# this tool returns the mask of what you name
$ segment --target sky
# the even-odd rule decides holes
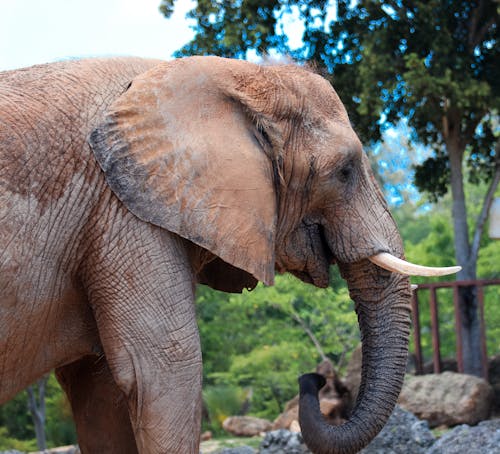
[[[161,0],[0,0],[0,70],[14,69],[30,65],[80,57],[111,56],[122,56],[127,55],[167,59],[171,58],[172,53],[190,40],[194,35],[184,14],[192,7],[192,0],[177,0],[174,14],[168,21],[158,10]]]

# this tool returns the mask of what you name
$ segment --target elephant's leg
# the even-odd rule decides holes
[[[104,357],[88,356],[68,365],[56,369],[56,376],[67,395],[70,401],[77,432],[80,449],[83,454],[103,453],[118,454],[137,454],[137,449],[133,431],[130,422],[127,403],[123,394],[112,378],[108,365]]]
[[[130,417],[139,453],[199,454],[199,435],[201,424],[201,384],[202,380],[201,351],[195,313],[193,275],[183,243],[177,237],[148,225],[149,235],[143,236],[143,228],[125,232],[118,246],[110,249],[95,262],[87,278],[89,299],[93,307],[101,341],[114,379],[127,398]]]

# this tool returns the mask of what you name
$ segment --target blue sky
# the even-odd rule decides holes
[[[176,12],[170,20],[165,19],[158,10],[160,0],[0,0],[0,70],[12,69],[30,65],[77,57],[129,55],[168,59],[174,51],[190,40],[193,35],[185,16],[192,4],[192,0],[176,0]]]

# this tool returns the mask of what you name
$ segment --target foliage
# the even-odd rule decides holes
[[[5,430],[0,436],[3,436],[23,440],[34,439],[35,435],[32,420],[29,411],[27,403],[26,393],[24,391],[20,393],[13,399],[0,407],[0,427],[4,428]]]
[[[37,448],[37,444],[35,439],[24,440],[20,440],[16,438],[10,436],[7,428],[0,426],[0,450],[10,450],[31,451],[35,451]]]
[[[37,449],[32,419],[28,408],[26,391],[22,391],[13,399],[0,407],[0,448],[5,445],[5,448],[33,451]],[[47,383],[46,396],[46,427],[47,443],[48,447],[54,447],[76,443],[76,435],[70,409],[69,404],[54,375],[52,373]]]
[[[245,404],[249,396],[248,391],[240,387],[229,385],[215,385],[210,386],[205,386],[203,390],[203,402],[208,416],[205,429],[211,431],[216,434],[222,434],[222,424],[227,417],[241,414],[244,410]]]
[[[243,58],[248,48],[265,49],[285,46],[286,39],[283,35],[277,36],[274,32],[277,21],[275,13],[275,8],[278,2],[274,0],[247,0],[239,2],[213,0],[197,1],[195,8],[188,13],[187,17],[197,21],[197,35],[195,39],[181,50],[177,52],[177,56],[211,54],[227,57],[236,57]],[[160,10],[167,18],[173,13],[175,0],[162,0]]]
[[[303,283],[289,275],[277,276],[274,288],[260,285],[254,290],[241,295],[227,295],[201,287],[198,302],[198,315],[204,362],[205,385],[229,385],[252,390],[249,409],[251,413],[262,416],[274,417],[282,410],[285,403],[297,393],[297,378],[302,373],[312,371],[324,353],[340,367],[345,366],[346,356],[360,342],[356,317],[346,289],[340,282],[340,278],[334,276],[335,288],[319,289]]]

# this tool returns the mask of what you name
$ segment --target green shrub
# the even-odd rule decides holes
[[[230,385],[219,385],[215,386],[208,386],[203,389],[203,400],[208,417],[208,421],[204,421],[205,428],[217,434],[222,433],[222,424],[227,417],[240,414],[243,408],[245,402],[248,397],[248,391],[238,387]]]

